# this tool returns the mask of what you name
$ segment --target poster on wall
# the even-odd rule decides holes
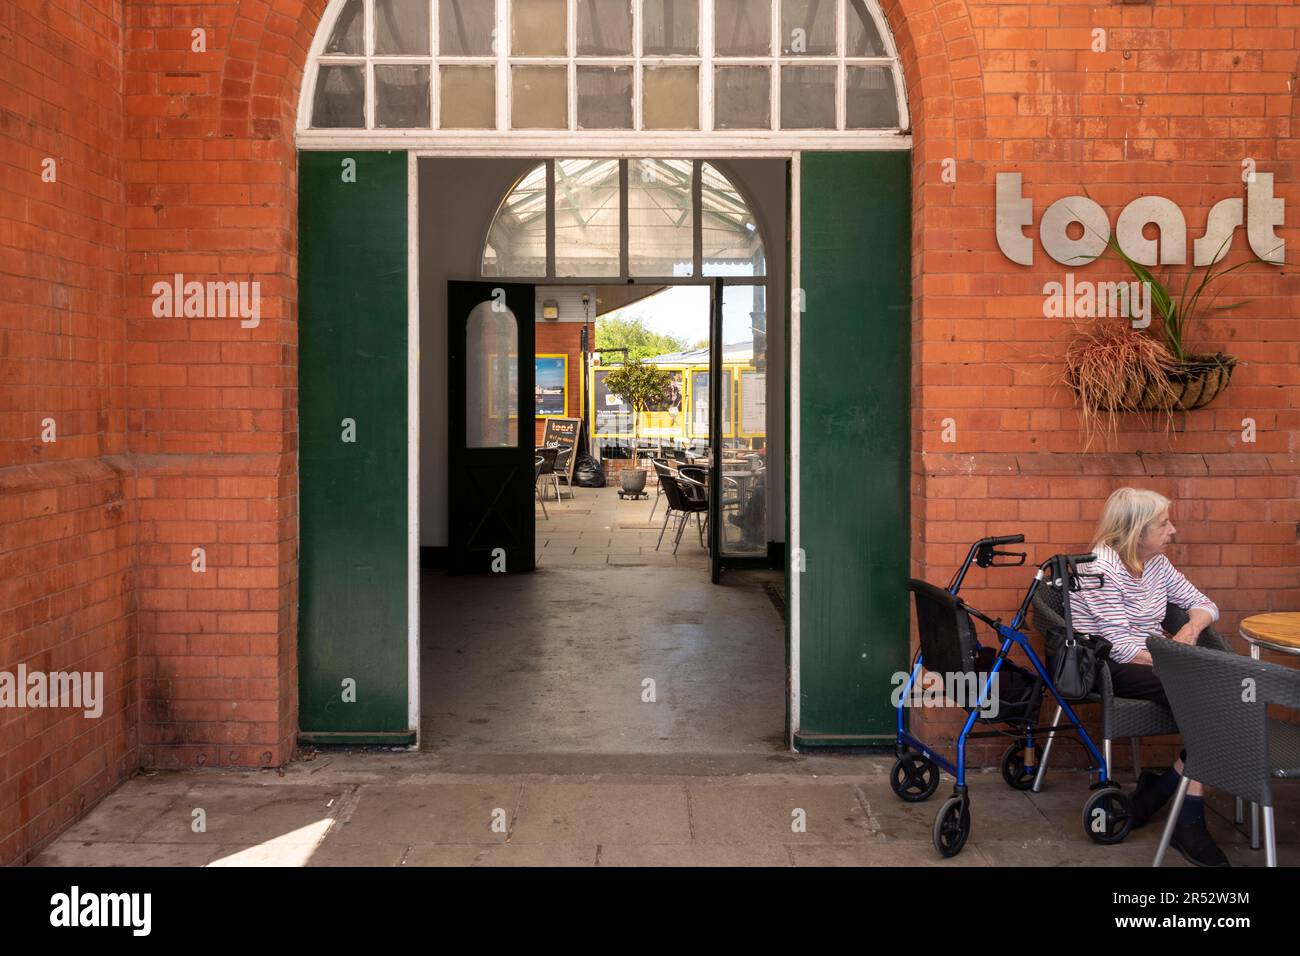
[[[617,437],[631,434],[632,408],[619,397],[609,392],[605,385],[606,377],[612,369],[594,369],[593,374],[593,434],[604,437]]]
[[[567,416],[567,355],[536,355],[535,360],[535,416],[545,418]]]

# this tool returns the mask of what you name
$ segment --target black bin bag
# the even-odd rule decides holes
[[[579,487],[594,488],[600,488],[605,486],[606,482],[602,466],[594,457],[585,454],[579,456],[575,464],[573,475],[573,484]]]

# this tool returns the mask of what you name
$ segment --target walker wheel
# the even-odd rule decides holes
[[[1036,774],[1036,768],[1032,769],[1027,768],[1025,762],[1025,754],[1026,744],[1023,739],[1015,742],[1003,753],[1001,764],[1002,775],[1007,784],[1014,789],[1024,791],[1032,788]]]
[[[1083,827],[1088,836],[1095,842],[1101,844],[1116,844],[1124,840],[1132,828],[1132,808],[1129,795],[1117,787],[1109,786],[1092,792],[1083,809]]]
[[[891,771],[890,778],[891,787],[898,797],[907,802],[923,802],[933,795],[939,785],[940,773],[936,764],[926,756],[915,753],[908,753],[897,759]]]
[[[970,834],[971,826],[968,795],[950,797],[941,807],[935,819],[932,836],[934,844],[944,858],[953,857],[961,851]]]

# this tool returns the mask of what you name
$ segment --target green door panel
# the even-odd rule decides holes
[[[907,666],[909,537],[910,153],[901,152],[805,153],[801,156],[800,267],[805,309],[800,318],[800,541],[806,569],[800,574],[799,661],[800,715],[795,741],[803,745],[869,743],[894,738],[897,717],[890,705],[891,675]]]
[[[300,152],[299,352],[300,590],[299,656],[300,726],[303,738],[346,742],[393,742],[414,740],[408,720],[407,273],[407,156],[403,152]],[[344,701],[347,681],[355,683],[355,702]],[[345,419],[354,423],[353,441],[344,441]]]

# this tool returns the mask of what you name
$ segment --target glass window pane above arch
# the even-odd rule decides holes
[[[719,56],[762,56],[771,54],[771,0],[714,0],[714,12],[715,54]]]
[[[729,66],[714,68],[715,127],[719,129],[770,129],[770,68],[766,66]]]
[[[580,129],[631,129],[633,124],[633,84],[632,67],[578,66],[577,71],[577,122]]]
[[[865,0],[847,0],[847,41],[846,54],[850,57],[882,57],[890,55],[871,12],[870,6]]]
[[[511,67],[511,126],[517,129],[564,129],[568,127],[567,116],[568,112],[566,79],[567,71],[564,67],[515,65]]]
[[[430,51],[430,0],[372,0],[374,14],[374,54],[379,55],[427,55]]]
[[[435,0],[439,13],[439,53],[443,56],[489,56],[494,53],[493,43],[496,26],[496,0]]]
[[[695,130],[699,128],[699,107],[698,66],[662,66],[644,68],[642,86],[643,128],[647,130]]]
[[[781,66],[781,125],[783,129],[834,129],[836,125],[836,111],[835,88],[838,69],[835,65],[823,66],[786,65]]]
[[[509,0],[510,20],[510,55],[515,56],[564,56],[567,51],[567,9],[566,0]]]
[[[632,40],[632,0],[576,0],[577,38],[577,52],[579,56],[629,56],[633,53]]]
[[[647,56],[696,56],[699,52],[699,11],[698,0],[642,0],[641,17],[643,54]]]
[[[430,67],[426,65],[404,65],[381,64],[375,66],[376,97],[375,102],[375,124],[377,128],[424,128],[430,126]]]
[[[836,15],[839,5],[832,0],[780,0],[782,29],[781,48],[783,55],[834,55],[837,51]]]
[[[313,122],[317,128],[338,128],[359,129],[365,126],[365,66],[321,64],[316,81],[313,105]]]
[[[616,137],[628,156],[639,151],[630,137],[641,130],[735,143],[742,131],[766,130],[765,144],[787,140],[795,149],[810,130],[829,148],[841,137],[848,148],[876,145],[884,134],[908,132],[901,70],[877,0],[329,0],[301,98],[300,134],[306,143],[338,143],[338,130],[361,130],[381,138],[385,130],[402,129],[404,141],[436,145],[442,136],[464,146],[464,130],[491,130],[500,136],[564,129],[579,139]],[[426,74],[394,66],[426,68],[430,110],[414,90]]]
[[[899,125],[899,113],[894,74],[888,67],[866,66],[849,66],[847,70],[846,93],[846,126],[850,129],[864,129],[891,128]]]
[[[334,24],[330,35],[324,46],[324,54],[364,54],[364,37],[365,25],[363,0],[348,0],[343,6]]]
[[[440,126],[445,129],[489,129],[495,126],[495,93],[496,71],[495,66],[445,65],[440,68],[441,85]]]

